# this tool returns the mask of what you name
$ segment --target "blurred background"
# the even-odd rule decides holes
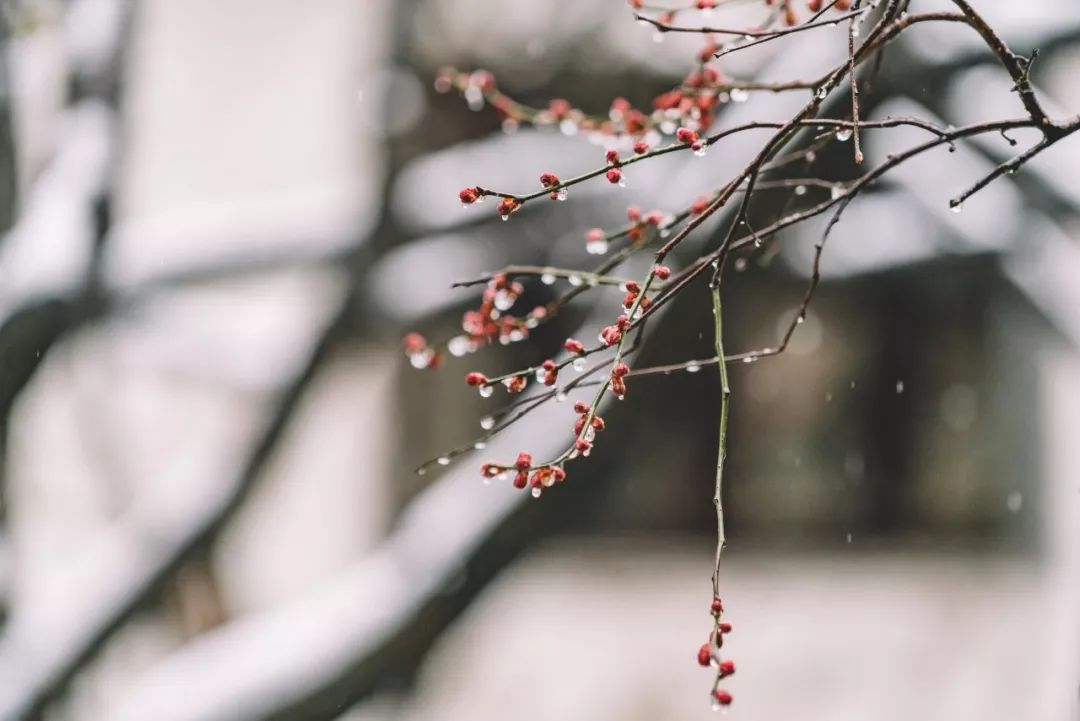
[[[743,135],[699,158],[672,155],[629,168],[627,189],[596,182],[575,187],[567,203],[535,205],[502,224],[489,205],[462,211],[455,193],[470,184],[524,193],[544,169],[568,176],[599,165],[602,151],[583,137],[502,126],[494,112],[432,90],[438,67],[490,68],[508,93],[539,106],[558,96],[601,114],[620,94],[641,107],[687,74],[701,39],[663,37],[635,23],[622,0],[69,0],[5,1],[0,81],[0,719],[218,721],[507,719],[706,719],[711,676],[693,658],[708,633],[718,384],[715,371],[637,380],[627,401],[605,410],[609,429],[588,462],[571,464],[569,482],[539,500],[478,478],[479,463],[527,448],[542,457],[569,442],[569,404],[551,404],[457,463],[416,476],[417,464],[474,438],[503,395],[481,400],[460,381],[467,370],[501,373],[548,358],[568,335],[593,338],[614,300],[597,289],[525,342],[449,361],[442,372],[414,371],[399,350],[405,331],[450,338],[477,294],[449,283],[515,262],[587,268],[582,232],[619,223],[629,202],[674,212],[739,169],[766,136]],[[1080,719],[1080,356],[1080,141],[1074,136],[949,214],[946,200],[1014,151],[999,136],[913,161],[851,207],[824,252],[824,281],[787,354],[732,370],[733,404],[726,491],[729,542],[720,579],[727,611],[735,720]],[[913,114],[953,125],[1022,114],[1006,78],[970,31],[922,25],[889,51],[865,115]],[[747,256],[725,283],[729,351],[774,345],[802,298],[820,225],[809,225]],[[1061,115],[1080,112],[1080,14],[1073,0],[975,3],[1020,53],[1041,48],[1032,75],[1047,104]],[[808,77],[845,57],[843,30],[802,33],[730,59],[734,77],[769,80]],[[713,355],[708,291],[693,287],[651,327],[637,364],[674,362]],[[755,95],[720,112],[719,125],[786,118],[806,97]],[[856,177],[849,144],[831,143],[813,170],[830,181]],[[864,138],[871,163],[920,136],[893,130]],[[718,240],[708,226],[672,265],[684,263]],[[566,288],[527,284],[527,307]],[[916,10],[948,6],[943,0],[916,0]],[[641,275],[645,258],[622,270]]]

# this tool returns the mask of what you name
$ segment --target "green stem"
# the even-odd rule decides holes
[[[718,362],[721,387],[719,434],[714,496],[713,500],[717,516],[717,543],[714,570],[712,578],[714,598],[719,598],[719,576],[720,558],[726,544],[722,500],[722,488],[723,472],[726,455],[730,390],[726,362]],[[715,346],[718,359],[724,359],[721,298],[719,285],[711,286],[715,334]]]

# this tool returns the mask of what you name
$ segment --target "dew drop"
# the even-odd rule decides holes
[[[1009,512],[1016,513],[1021,510],[1023,503],[1023,495],[1018,491],[1014,491],[1007,496],[1006,502],[1006,506]]]
[[[450,461],[449,457],[445,456],[442,456],[437,459],[437,464],[444,466],[449,465]]]
[[[540,281],[545,285],[550,285],[554,284],[556,280],[556,276],[550,273],[545,273],[541,275]]]
[[[567,279],[569,284],[572,286],[577,287],[581,286],[583,283],[583,279],[578,275],[570,275]]]
[[[901,379],[896,382],[896,394],[902,394],[905,388],[904,383]]]
[[[608,240],[601,238],[599,239],[590,240],[586,242],[586,252],[593,255],[601,255],[606,253],[608,249]]]
[[[686,365],[686,372],[691,373],[695,373],[700,372],[701,368],[699,364],[695,362],[691,362]]]
[[[423,369],[428,367],[435,353],[429,349],[424,349],[426,350],[410,354],[409,357],[410,364],[417,369]]]
[[[459,335],[449,340],[447,346],[448,351],[452,356],[459,357],[464,356],[471,349],[471,342],[467,336]]]
[[[838,185],[833,185],[830,192],[831,198],[834,200],[838,199],[845,194],[845,190],[842,186]]]
[[[799,184],[794,189],[794,194],[797,196],[802,196],[807,193],[807,189],[805,185]]]
[[[699,147],[691,152],[697,157],[704,157],[707,153],[708,147],[705,143],[701,143]]]
[[[804,323],[805,321],[805,315],[801,314],[796,318],[796,323],[800,325]]]
[[[847,544],[851,544],[853,538],[851,533],[850,532],[846,534],[846,542]]]
[[[586,359],[581,357],[575,358],[572,362],[572,367],[574,371],[580,372],[584,371],[586,367]]]
[[[567,398],[567,394],[562,391],[558,391],[555,396],[555,402],[565,402]]]
[[[844,142],[850,140],[853,134],[852,128],[845,127],[837,130],[835,136],[838,141]]]
[[[535,487],[531,489],[531,494],[533,498],[540,498],[542,494],[542,489],[539,487]]]
[[[746,102],[749,98],[749,94],[745,89],[739,88],[732,88],[729,94],[731,101],[737,103],[741,103]]]
[[[509,214],[500,214],[500,219],[505,222],[506,220],[507,222],[509,218]]]
[[[949,208],[952,213],[957,214],[961,213],[963,209],[963,203],[957,202],[950,202],[950,208]]]
[[[819,100],[823,100],[827,95],[827,88],[823,86],[816,91],[814,95]]]
[[[623,188],[627,187],[626,176],[624,172],[620,177],[618,183],[617,182],[618,187]]]
[[[482,441],[478,441],[473,446],[475,450],[482,450],[486,449],[487,445],[486,443]]]
[[[734,264],[735,270],[738,272],[744,272],[747,266],[747,262],[745,258],[737,258]]]
[[[758,359],[754,356],[750,356],[743,359],[743,363],[745,364],[749,364],[754,362]]]
[[[565,187],[559,189],[556,194],[556,200],[561,201],[566,201],[568,197],[568,191]]]
[[[494,427],[495,423],[494,417],[490,416],[484,416],[480,421],[480,427],[484,430],[490,430]]]
[[[421,476],[425,475],[427,471],[427,469],[423,467],[416,469],[416,475]]]

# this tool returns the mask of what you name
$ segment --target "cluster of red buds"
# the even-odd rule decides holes
[[[647,311],[652,305],[653,301],[649,296],[641,293],[640,285],[634,281],[627,281],[624,286],[626,293],[622,301],[622,306],[628,311],[633,309],[635,302],[638,304],[635,313]],[[628,329],[629,325],[629,319],[624,316],[619,316],[617,324],[620,330],[624,331]],[[668,273],[670,276],[670,269]]]
[[[548,314],[546,308],[539,306],[524,317],[516,317],[506,313],[513,307],[524,291],[522,284],[511,280],[504,274],[496,274],[488,282],[483,292],[480,305],[477,309],[466,311],[462,317],[462,329],[464,334],[448,341],[448,349],[453,356],[461,356],[477,350],[485,344],[496,341],[504,345],[522,340],[528,337],[530,329]]]
[[[723,604],[719,598],[714,598],[710,607],[710,613],[713,618],[713,630],[709,638],[698,650],[697,661],[703,667],[716,667],[716,676],[711,693],[712,706],[717,709],[729,706],[733,700],[732,694],[718,687],[721,681],[735,673],[735,665],[733,661],[720,659],[720,654],[723,644],[724,636],[732,630],[731,624],[720,620],[723,613]]]
[[[610,375],[610,386],[612,391],[620,400],[624,398],[626,394],[626,385],[625,378],[630,370],[626,363],[620,362],[613,366]]]
[[[632,243],[639,244],[650,238],[650,231],[657,231],[665,220],[665,214],[659,210],[653,210],[645,214],[636,206],[632,205],[627,207],[627,216],[631,223],[627,235]]]
[[[679,142],[690,146],[693,153],[697,156],[703,156],[707,149],[707,145],[700,137],[697,131],[691,129],[686,127],[680,127],[676,132],[676,136]]]
[[[549,197],[553,200],[565,201],[568,196],[566,187],[557,187],[561,184],[558,176],[549,172],[545,172],[540,175],[541,185],[545,188],[552,188]]]
[[[610,166],[606,173],[606,177],[609,182],[623,187],[627,186],[624,174],[621,168],[622,163],[618,151],[612,149],[608,149],[605,154],[606,163]]]
[[[418,369],[436,369],[442,365],[442,356],[436,349],[429,347],[425,337],[415,331],[406,335],[403,340],[404,350],[412,366]]]
[[[512,466],[502,466],[492,462],[481,464],[481,474],[485,480],[496,479],[504,480],[513,472],[513,486],[521,490],[531,486],[531,495],[536,498],[540,497],[543,489],[548,488],[557,483],[563,482],[566,478],[566,472],[561,466],[547,465],[536,467],[532,467],[533,459],[529,452],[521,451]]]

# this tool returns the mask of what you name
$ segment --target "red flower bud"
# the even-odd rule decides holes
[[[616,324],[619,329],[624,332],[629,329],[631,325],[631,321],[624,313],[618,316]]]
[[[545,188],[551,186],[559,184],[559,180],[558,176],[552,173],[547,172],[540,174],[540,182]]]
[[[712,615],[716,616],[723,613],[723,607],[721,599],[717,598],[714,598],[711,604],[710,609]]]
[[[580,415],[588,413],[590,409],[590,406],[582,401],[575,401],[573,408],[574,412]]]
[[[623,175],[621,171],[617,168],[612,168],[606,172],[606,177],[609,182],[613,184],[617,184],[622,181]]]
[[[574,447],[576,451],[583,453],[588,452],[592,447],[592,443],[584,438],[580,438],[575,441]]]
[[[654,273],[657,278],[661,280],[667,280],[671,274],[671,270],[668,266],[660,265],[655,268]]]
[[[560,467],[555,467],[552,471],[553,478],[555,482],[560,482],[564,481],[566,477],[566,473],[564,469]]]
[[[583,344],[579,341],[571,338],[566,340],[563,347],[570,353],[581,355],[585,349]]]
[[[732,625],[726,622],[722,622],[718,624],[719,633],[726,634],[732,631]]]
[[[735,673],[735,666],[733,661],[729,660],[724,660],[719,665],[719,674],[722,679]]]
[[[426,340],[420,333],[410,332],[403,339],[403,344],[404,348],[407,353],[415,353],[424,350],[427,346]]]
[[[698,134],[694,131],[685,127],[680,127],[676,132],[676,136],[679,141],[685,144],[689,144],[692,143],[698,139]]]
[[[627,216],[629,220],[636,223],[640,221],[642,216],[641,210],[638,206],[632,205],[627,207]]]
[[[697,656],[698,664],[704,667],[708,667],[711,662],[711,653],[709,644],[705,642],[699,649]]]
[[[459,193],[459,200],[464,205],[469,205],[474,203],[479,199],[480,195],[476,188],[469,187],[462,189]]]
[[[594,416],[591,422],[593,428],[598,431],[602,431],[606,426],[605,420],[599,416]]]
[[[624,287],[628,292],[636,294],[640,291],[640,286],[636,281],[630,280],[625,283]]]
[[[528,479],[528,473],[525,471],[520,471],[515,475],[513,483],[514,487],[519,489],[523,489],[526,487]]]
[[[643,140],[639,140],[633,144],[633,149],[636,154],[643,154],[648,152],[650,148],[649,144]]]
[[[488,380],[484,374],[476,372],[469,372],[465,378],[467,385],[474,387],[486,384]]]
[[[498,214],[504,218],[517,211],[521,206],[520,202],[513,198],[502,198],[497,208]]]
[[[515,467],[520,470],[526,470],[532,466],[532,457],[529,452],[521,451],[518,456],[515,463]]]
[[[724,690],[717,690],[713,692],[713,697],[715,702],[722,706],[727,706],[731,704],[733,700],[733,698],[731,694]]]
[[[611,372],[612,376],[616,378],[623,378],[628,374],[630,370],[627,364],[620,362],[614,366]]]
[[[484,463],[481,467],[481,475],[488,478],[493,478],[503,471],[501,467],[493,463]]]
[[[606,151],[605,156],[606,162],[611,165],[618,166],[621,164],[619,154],[617,150],[611,149]]]

